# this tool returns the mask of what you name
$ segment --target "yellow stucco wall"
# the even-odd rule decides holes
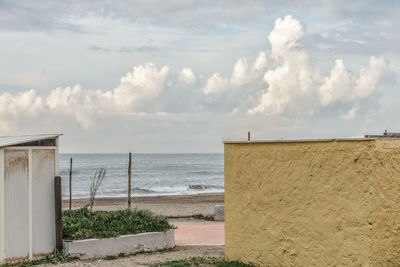
[[[293,143],[263,143],[225,144],[225,199],[226,257],[231,260],[240,260],[266,266],[400,266],[400,140],[377,139],[368,141],[345,141]]]

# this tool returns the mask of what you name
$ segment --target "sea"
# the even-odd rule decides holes
[[[191,194],[224,192],[224,154],[136,154],[132,153],[131,186],[132,196],[186,195]],[[62,179],[62,191],[64,200],[69,198],[69,186],[70,160],[72,157],[72,198],[88,198],[90,190],[91,181],[96,173],[102,168],[106,168],[106,174],[101,184],[96,196],[101,197],[126,197],[128,190],[128,174],[129,154],[59,154],[59,172]]]

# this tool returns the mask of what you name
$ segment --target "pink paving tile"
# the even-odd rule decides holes
[[[224,223],[214,224],[200,224],[196,225],[190,224],[191,225],[185,224],[177,224],[173,224],[178,227],[175,230],[175,241],[176,245],[180,246],[195,245],[206,245],[212,246],[225,245]]]

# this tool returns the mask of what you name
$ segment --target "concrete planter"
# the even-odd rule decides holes
[[[120,236],[116,238],[97,239],[74,240],[70,241],[64,240],[63,244],[65,252],[70,254],[73,257],[77,257],[81,259],[100,258],[108,256],[118,256],[121,252],[127,255],[141,252],[154,251],[176,247],[175,246],[174,230],[172,229],[166,232],[153,232]]]

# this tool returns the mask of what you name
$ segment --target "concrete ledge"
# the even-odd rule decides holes
[[[174,228],[166,232],[153,232],[120,236],[116,238],[98,239],[91,239],[67,241],[63,242],[65,252],[69,254],[73,257],[76,257],[81,259],[102,258],[108,256],[118,256],[121,252],[127,255],[141,252],[154,251],[176,247],[175,246]]]
[[[214,210],[214,221],[224,221],[224,205],[215,205]]]

